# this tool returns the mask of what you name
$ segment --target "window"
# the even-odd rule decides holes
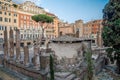
[[[0,24],[0,29],[1,31],[1,27],[2,27]]]
[[[24,16],[24,19],[26,19],[26,16]]]
[[[0,21],[2,21],[2,17],[0,17]]]
[[[11,19],[9,17],[9,22],[11,22]]]
[[[13,15],[17,17],[17,14],[16,13]]]
[[[14,27],[14,30],[17,30],[17,27]]]
[[[14,23],[18,22],[16,21],[18,20],[14,19]]]
[[[23,34],[21,34],[21,40],[23,38]]]
[[[4,15],[7,15],[6,11],[5,13],[4,11]]]
[[[5,30],[7,30],[7,26],[5,26]]]
[[[3,30],[3,26],[1,26],[1,30]]]
[[[5,18],[5,22],[8,22],[8,18]]]
[[[9,17],[11,14],[12,13],[9,13]]]
[[[3,30],[5,30],[7,27],[8,26],[4,26]]]
[[[2,14],[2,11],[0,11],[0,14]]]

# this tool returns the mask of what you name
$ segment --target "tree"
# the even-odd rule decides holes
[[[54,65],[53,66],[54,61],[52,55],[50,55],[50,80],[54,80],[54,67],[53,69]]]
[[[92,54],[90,50],[87,50],[85,54],[85,57],[87,65],[87,80],[93,80],[93,67]]]
[[[39,23],[42,27],[42,37],[45,37],[43,36],[44,32],[44,28],[45,28],[44,24],[47,23],[52,23],[53,21],[53,17],[48,16],[44,14],[40,14],[32,16],[32,20],[37,21],[35,22],[39,22]],[[44,26],[44,27],[43,28],[43,26]]]
[[[120,73],[120,1],[118,0],[110,0],[106,5],[103,11],[103,27],[104,25],[102,35],[104,43],[104,46],[112,47],[107,50],[108,52],[108,56],[110,57],[111,61],[115,61],[116,59],[116,64],[118,68],[117,67],[117,72]]]
[[[13,4],[13,7],[16,8],[19,6],[17,4]]]

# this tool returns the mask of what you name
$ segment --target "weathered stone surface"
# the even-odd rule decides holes
[[[94,40],[90,38],[78,38],[65,35],[62,36],[58,37],[52,40],[54,42],[76,42],[89,41]]]
[[[13,31],[14,30],[10,29],[9,39],[10,47],[10,58],[13,59],[14,55],[14,42]]]
[[[40,69],[43,70],[44,70],[48,67],[49,63],[49,56],[40,56]]]
[[[20,32],[17,28],[16,33],[16,60],[19,61],[20,59]]]
[[[8,39],[7,34],[7,30],[5,28],[4,35],[4,59],[6,59],[8,55]]]
[[[48,74],[42,71],[38,71],[31,68],[24,67],[24,66],[20,64],[16,64],[15,62],[6,61],[6,67],[10,69],[11,70],[18,72],[29,77],[35,78],[33,79],[36,80],[40,80],[38,79],[43,80],[47,80],[47,75],[45,74]]]
[[[49,47],[49,39],[46,39],[45,44],[47,50]]]
[[[37,60],[38,56],[37,58],[39,50],[39,48],[38,47],[34,47],[34,65],[36,69],[38,65]]]
[[[54,51],[53,53],[53,49],[52,51],[49,47],[49,49],[41,49],[39,54],[40,64],[40,69],[42,70],[46,70],[49,66],[49,60],[50,62],[49,58],[51,53],[53,56]]]
[[[29,62],[29,53],[28,46],[24,46],[24,65],[27,66],[28,66]]]

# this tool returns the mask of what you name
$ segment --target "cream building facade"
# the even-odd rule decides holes
[[[17,11],[18,11],[18,9],[15,3],[12,2],[12,0],[0,0],[0,36],[1,42],[4,38],[4,30],[7,29],[8,33],[8,38],[9,36],[9,30],[12,29],[14,30],[17,29],[19,21],[18,23],[18,19],[19,15]]]
[[[34,14],[45,14],[46,12],[44,9],[44,8],[36,6],[36,4],[35,3],[30,1],[27,1],[21,4],[19,4],[20,11],[21,9],[22,11]]]

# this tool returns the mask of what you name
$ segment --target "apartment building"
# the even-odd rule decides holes
[[[38,38],[42,33],[42,30],[40,25],[38,25],[40,24],[36,22],[31,19],[31,16],[33,16],[33,14],[25,12],[19,11],[18,10],[19,17],[19,21],[18,19],[19,23],[19,27],[18,27],[20,30],[21,40],[34,40]]]
[[[87,38],[91,38],[92,36],[92,31],[91,22],[86,22],[88,23],[83,24],[83,37]]]
[[[25,27],[21,28],[21,38],[25,39],[28,38],[26,39],[31,39],[31,36],[33,40],[34,39],[38,38],[41,34],[42,33],[41,26],[40,27],[39,23],[34,22],[36,21],[31,20],[31,16],[38,14],[45,14],[54,18],[53,23],[48,24],[45,28],[44,31],[44,37],[46,38],[50,38],[50,39],[54,38],[58,36],[58,20],[57,16],[56,16],[53,14],[49,12],[47,12],[41,7],[36,6],[35,3],[34,3],[30,1],[28,1],[24,2],[25,3],[19,5],[20,13],[20,17],[19,16],[20,23],[19,27],[20,26],[22,27],[23,25],[21,24],[24,24],[24,26]],[[22,16],[25,17],[26,15],[26,19],[24,19],[25,20],[27,19],[27,22],[25,21],[24,22],[22,21],[23,19],[21,18]],[[27,25],[27,31],[26,29],[25,25],[26,27]],[[22,11],[23,13],[22,15],[21,13]],[[24,35],[23,33],[24,31]],[[29,32],[31,33],[28,33]]]
[[[43,8],[36,6],[35,3],[34,3],[30,1],[27,1],[21,4],[19,4],[19,12],[18,10],[19,18],[19,26],[21,38],[21,40],[33,40],[37,39],[41,34],[42,36],[42,29],[39,23],[36,22],[31,19],[32,16],[38,14],[44,14],[45,12],[43,9]]]
[[[46,37],[51,39],[57,37],[58,37],[58,32],[59,34],[58,29],[59,20],[57,16],[49,12],[46,12],[46,15],[53,17],[53,23],[49,24],[47,28],[45,29]]]
[[[9,36],[9,30],[11,29],[15,30],[18,26],[18,22],[19,24],[18,19],[19,15],[17,11],[18,9],[17,5],[16,4],[11,1],[13,0],[0,0],[0,40],[2,41],[4,38],[4,30],[7,29],[8,33],[8,38]]]
[[[27,1],[21,4],[19,4],[19,9],[25,12],[31,13],[34,14],[45,14],[46,12],[44,9],[44,8],[36,6],[36,4],[35,3],[30,1]]]
[[[102,20],[93,20],[95,21],[90,21],[84,24],[83,31],[83,36],[85,37],[89,37],[95,39],[95,43],[99,46],[102,46],[102,35],[101,37],[102,32],[102,28],[103,28],[102,24]]]

